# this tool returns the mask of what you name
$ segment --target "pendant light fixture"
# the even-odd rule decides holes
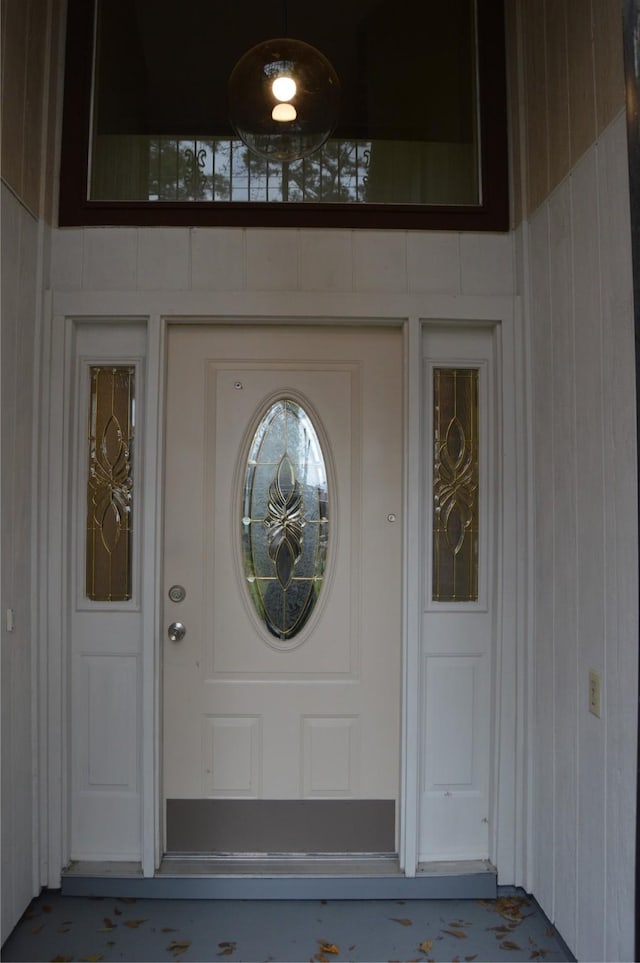
[[[263,41],[246,52],[237,62],[229,78],[228,88],[230,121],[237,135],[253,153],[268,161],[289,162],[306,157],[321,148],[330,135],[337,121],[340,97],[340,84],[333,66],[321,52],[306,42],[286,37]]]

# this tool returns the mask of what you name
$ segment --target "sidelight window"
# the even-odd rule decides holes
[[[435,368],[433,373],[434,449],[433,472],[433,573],[432,599],[439,602],[465,602],[478,600],[478,498],[479,484],[478,459],[478,368]]]
[[[135,368],[127,366],[90,366],[90,404],[89,408],[86,559],[86,597],[94,601],[124,601],[132,598],[132,516],[133,504],[132,451],[134,427]]]

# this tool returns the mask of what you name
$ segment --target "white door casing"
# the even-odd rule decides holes
[[[402,417],[402,334],[400,328],[316,328],[288,326],[185,326],[169,329],[165,499],[164,770],[164,794],[167,799],[234,798],[265,799],[399,799],[403,438]],[[241,524],[240,495],[250,435],[271,401],[288,396],[307,407],[320,433],[329,467],[329,551],[327,573],[316,611],[293,644],[280,645],[258,621],[247,594],[239,551]],[[177,620],[185,623],[186,637],[177,643],[166,638],[166,626]],[[166,594],[174,583],[185,587],[185,601],[173,603]]]
[[[74,701],[69,690],[72,644],[67,600],[77,597],[69,555],[83,524],[82,492],[74,483],[79,448],[84,443],[69,426],[82,420],[74,377],[77,356],[123,362],[135,360],[146,382],[146,401],[138,410],[141,444],[137,451],[137,469],[145,491],[140,516],[140,609],[142,628],[131,626],[118,642],[137,654],[131,662],[142,675],[127,709],[138,727],[132,735],[139,764],[135,783],[128,789],[105,786],[95,793],[98,809],[85,808],[79,829],[89,848],[76,850],[80,859],[142,858],[143,874],[152,876],[162,852],[160,763],[157,751],[161,745],[161,698],[156,688],[167,622],[159,609],[166,592],[160,574],[162,477],[158,467],[163,448],[161,434],[164,421],[165,331],[183,319],[164,315],[165,295],[131,294],[125,298],[84,292],[54,296],[55,329],[66,333],[51,342],[51,362],[44,390],[42,500],[49,510],[42,569],[48,592],[43,594],[43,698],[48,700],[48,728],[42,749],[48,776],[42,810],[47,852],[42,881],[51,886],[59,885],[61,870],[71,856],[70,834],[65,830],[79,819],[73,787],[66,774],[74,771],[74,741],[91,731],[117,746],[116,732],[107,725],[115,707],[104,700],[92,705],[80,680]],[[403,671],[403,749],[401,865],[412,875],[418,858],[428,861],[432,852],[419,841],[425,816],[423,777],[428,746],[423,738],[425,667],[428,614],[423,603],[428,577],[422,570],[427,557],[424,528],[416,523],[430,508],[424,505],[425,455],[422,329],[447,327],[454,338],[482,326],[493,331],[496,390],[496,484],[501,496],[497,506],[495,643],[490,662],[490,727],[494,727],[489,760],[489,852],[506,884],[523,880],[526,872],[526,761],[517,754],[525,744],[527,714],[526,679],[527,500],[526,432],[521,431],[527,402],[518,378],[524,351],[517,310],[510,299],[471,297],[437,299],[436,314],[414,314],[404,322],[407,411],[405,557],[406,582],[403,627],[406,660]],[[399,303],[362,297],[356,305],[345,304],[336,325],[365,317],[396,318],[403,313]],[[131,847],[123,852],[120,819],[104,819],[105,806],[132,791],[140,795],[140,804],[131,810]],[[238,301],[237,327],[256,314],[280,324],[282,305],[269,294]],[[113,651],[114,634],[102,629],[92,644],[103,666],[114,666],[121,653]],[[204,296],[185,302],[185,313],[213,325],[230,323],[207,315],[208,299]],[[101,332],[99,350],[82,348],[79,335],[85,328]],[[127,348],[127,331],[138,327],[136,347]],[[307,319],[310,329],[329,323]],[[325,318],[331,318],[335,306],[326,304]],[[73,734],[68,756],[65,732]],[[106,607],[99,613],[95,617],[109,618]]]

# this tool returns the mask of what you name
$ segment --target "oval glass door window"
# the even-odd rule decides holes
[[[272,404],[260,422],[251,443],[245,474],[241,522],[244,571],[251,599],[259,617],[271,634],[282,642],[293,639],[303,628],[313,611],[323,584],[329,534],[329,499],[326,464],[319,438],[309,415],[297,401],[286,398]]]

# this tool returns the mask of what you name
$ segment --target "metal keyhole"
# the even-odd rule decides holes
[[[186,629],[183,623],[179,622],[173,622],[168,629],[168,637],[173,642],[178,642],[182,640],[186,633]]]

